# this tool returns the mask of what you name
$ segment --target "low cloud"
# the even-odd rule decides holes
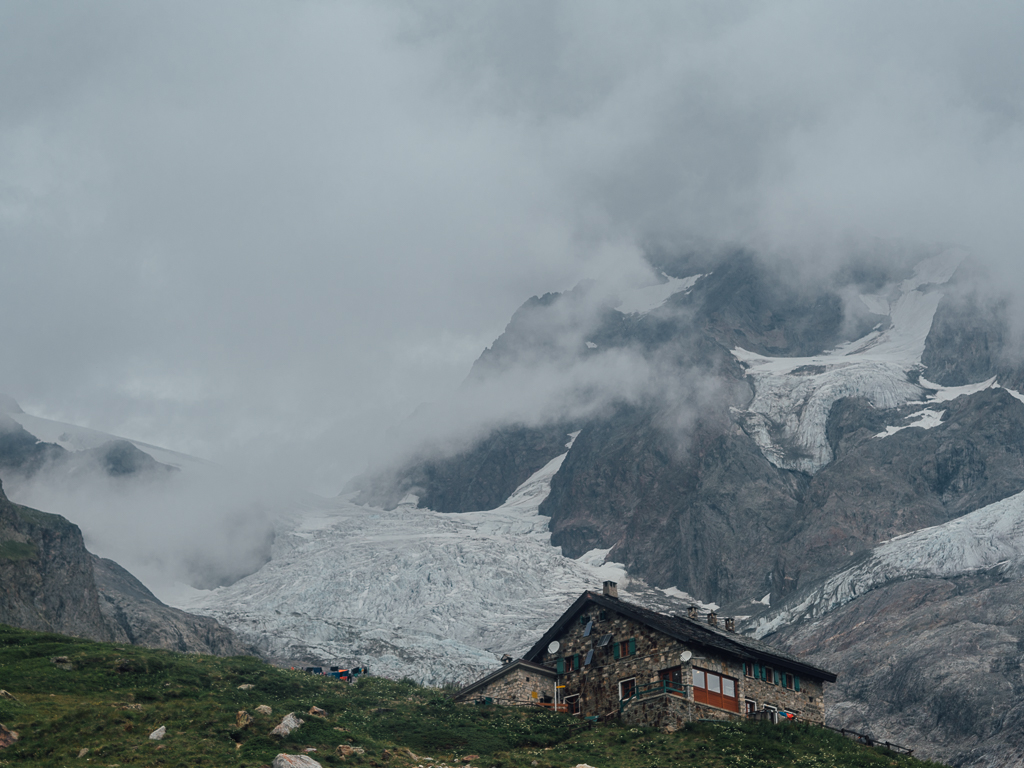
[[[580,2],[345,3],[7,4],[0,11],[0,240],[9,292],[0,312],[6,330],[0,387],[30,411],[202,456],[330,495],[387,444],[386,433],[425,402],[438,402],[457,387],[526,297],[570,289],[586,278],[633,285],[648,278],[640,244],[658,243],[673,251],[724,244],[751,248],[803,280],[872,242],[957,243],[967,247],[1020,306],[1018,271],[1024,170],[1024,66],[1018,40],[1024,9],[1013,2],[973,7],[924,3],[651,3],[639,7]],[[582,358],[568,373],[540,368],[544,392],[585,391],[605,403],[614,385],[639,398],[659,375],[627,350]],[[476,396],[501,418],[557,408],[496,386]]]

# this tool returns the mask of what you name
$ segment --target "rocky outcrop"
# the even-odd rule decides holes
[[[119,635],[118,640],[146,647],[223,656],[244,655],[253,654],[252,650],[239,641],[235,634],[210,617],[197,616],[166,605],[157,599],[146,587],[127,571],[112,560],[92,556],[95,582],[99,593],[101,613],[109,626]]]
[[[114,641],[118,635],[100,612],[100,598],[94,577],[92,555],[86,550],[80,529],[61,516],[48,514],[10,503],[0,488],[0,582],[5,587],[0,594],[0,622],[23,628],[81,636],[102,641]]]
[[[827,692],[829,724],[871,734],[877,738],[914,747],[915,755],[957,766],[973,765],[1000,768],[1020,765],[1024,760],[1024,688],[1020,660],[1024,636],[1024,581],[1021,573],[998,570],[946,579],[922,578],[895,581],[860,597],[818,621],[787,627],[767,639],[805,657],[812,663],[841,671],[838,680]]]
[[[4,588],[0,595],[0,622],[28,629],[57,632],[107,642],[126,642],[155,648],[220,655],[238,655],[252,652],[237,640],[233,633],[211,618],[195,616],[163,604],[133,576],[114,562],[96,557],[87,550],[79,528],[64,518],[11,503],[0,488],[0,581]]]
[[[564,452],[570,425],[556,424],[543,427],[512,425],[497,429],[468,447],[451,455],[434,455],[409,464],[364,476],[354,481],[347,490],[358,490],[357,502],[392,509],[409,493],[419,496],[419,506],[439,511],[456,513],[495,508],[505,501],[518,486],[553,458]]]

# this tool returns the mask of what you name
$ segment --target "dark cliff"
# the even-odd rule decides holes
[[[61,516],[42,512],[9,502],[0,486],[0,623],[28,629],[49,631],[108,642],[126,642],[155,648],[221,655],[235,655],[251,653],[230,631],[208,617],[195,616],[163,604],[136,579],[114,562],[98,558],[86,550],[80,528]]]

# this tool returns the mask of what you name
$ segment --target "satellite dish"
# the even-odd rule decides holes
[[[558,641],[553,641],[546,647],[549,653],[555,653],[559,650],[560,646]]]
[[[692,657],[692,652],[687,650],[680,654],[680,660],[683,662],[689,662]]]

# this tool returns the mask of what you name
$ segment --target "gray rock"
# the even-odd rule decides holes
[[[151,740],[161,740],[165,737],[166,733],[166,726],[162,726],[150,733],[148,738]]]
[[[272,730],[270,735],[279,736],[287,736],[293,731],[299,728],[305,722],[293,712],[286,715],[278,725]]]
[[[273,762],[273,768],[321,768],[321,764],[315,760],[306,755],[292,755],[281,753],[276,756]]]

